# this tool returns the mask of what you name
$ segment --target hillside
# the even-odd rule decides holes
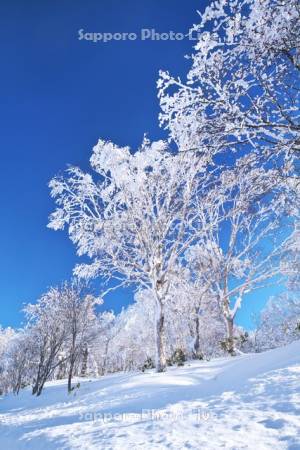
[[[11,395],[0,400],[0,449],[91,449],[95,450],[122,449],[217,449],[222,448],[234,450],[249,449],[300,450],[300,341],[285,347],[259,354],[252,354],[231,358],[222,358],[207,362],[191,362],[180,368],[170,368],[167,373],[157,374],[150,371],[146,373],[124,373],[111,375],[95,380],[79,379],[80,385],[71,395],[66,394],[66,381],[49,383],[41,397],[35,399],[27,388],[17,397]]]

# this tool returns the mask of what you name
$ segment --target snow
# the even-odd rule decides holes
[[[10,395],[0,400],[0,449],[99,449],[129,450],[142,449],[217,449],[221,448],[233,450],[250,449],[261,450],[300,449],[300,340],[285,347],[258,354],[251,354],[230,358],[221,358],[206,362],[191,362],[180,368],[169,368],[167,372],[159,374],[149,371],[145,373],[119,373],[92,380],[80,378],[80,386],[71,395],[67,394],[65,380],[48,383],[41,397],[33,397],[29,389],[24,389],[18,397]]]

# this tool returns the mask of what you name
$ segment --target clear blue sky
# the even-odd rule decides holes
[[[115,41],[104,44],[78,40],[78,30],[97,32],[139,32],[143,28],[154,28],[160,32],[187,32],[190,26],[197,21],[197,9],[203,10],[206,1],[182,0],[89,0],[85,1],[57,0],[8,0],[0,5],[1,90],[0,113],[1,131],[0,135],[1,161],[0,193],[1,197],[0,246],[1,251],[0,268],[0,325],[19,326],[23,317],[19,312],[24,302],[32,302],[48,287],[70,277],[76,261],[75,249],[64,232],[56,233],[46,228],[47,219],[54,206],[47,185],[52,176],[65,168],[68,163],[86,167],[93,146],[99,137],[110,139],[121,145],[128,144],[134,148],[141,142],[144,132],[154,139],[164,137],[164,132],[158,128],[158,106],[156,84],[159,68],[166,69],[175,74],[185,74],[188,63],[182,56],[191,52],[192,44],[188,39],[181,41]],[[110,300],[110,308],[127,302],[129,295]],[[252,307],[247,305],[240,322],[247,325]],[[265,299],[263,295],[256,307]]]

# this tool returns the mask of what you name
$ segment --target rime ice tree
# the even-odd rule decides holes
[[[1,362],[4,355],[9,344],[13,339],[15,337],[16,331],[9,327],[7,328],[2,328],[0,324],[0,362]],[[0,374],[1,372],[1,363],[0,365]]]
[[[25,309],[28,320],[28,325],[24,338],[24,349],[29,347],[29,358],[32,364],[33,378],[33,394],[39,396],[42,392],[45,382],[55,375],[55,371],[65,363],[68,367],[68,392],[72,390],[71,384],[75,366],[94,335],[94,326],[96,318],[94,308],[100,301],[88,293],[85,285],[76,279],[69,283],[65,283],[59,287],[52,288],[38,300],[37,304],[28,304]]]
[[[194,358],[200,358],[209,353],[209,336],[214,334],[214,341],[219,331],[219,319],[221,316],[215,294],[212,288],[212,268],[211,261],[199,256],[198,250],[194,255],[194,249],[199,247],[199,244],[190,246],[181,260],[181,266],[176,266],[176,274],[173,276],[171,289],[169,297],[169,312],[168,316],[169,327],[170,345],[174,347],[185,349],[186,354],[190,355]],[[208,250],[202,248],[201,256]],[[221,337],[224,338],[224,329]],[[212,217],[208,215],[207,219]]]
[[[32,343],[31,348],[31,354],[32,362],[35,368],[32,393],[38,396],[41,394],[45,383],[53,373],[56,368],[61,362],[58,357],[63,348],[68,336],[68,330],[64,322],[61,318],[61,297],[59,289],[51,288],[48,292],[41,297],[36,304],[28,304],[25,309],[26,316],[30,327],[28,331]]]
[[[103,302],[89,294],[85,285],[78,280],[74,280],[70,283],[64,283],[59,290],[60,299],[59,310],[60,321],[64,324],[65,331],[67,329],[67,335],[66,342],[64,346],[68,364],[68,392],[72,392],[72,380],[76,363],[88,350],[88,344],[94,339],[96,319],[95,310],[95,306]]]
[[[76,246],[79,255],[87,255],[92,259],[92,263],[76,266],[75,273],[81,277],[90,278],[99,276],[108,281],[114,281],[118,286],[132,284],[136,286],[152,289],[156,302],[156,367],[158,371],[164,370],[165,363],[164,348],[164,314],[165,302],[170,286],[170,276],[177,260],[187,247],[201,235],[195,202],[195,198],[201,195],[200,191],[205,192],[206,180],[204,171],[207,161],[204,157],[200,158],[196,155],[171,154],[167,151],[165,143],[160,141],[151,144],[145,139],[140,149],[132,155],[128,147],[120,148],[111,143],[100,140],[94,148],[90,163],[99,179],[95,180],[89,175],[74,167],[69,169],[64,178],[54,178],[50,184],[52,196],[56,199],[58,207],[51,217],[49,226],[56,230],[67,226],[70,238]]]
[[[11,347],[12,343],[16,338],[17,333],[11,328],[2,328],[0,325],[0,396],[6,391],[7,379],[7,368],[9,356],[9,348]]]
[[[299,62],[300,34],[300,8],[298,0],[277,1],[273,0],[215,0],[200,15],[200,23],[192,28],[191,33],[199,32],[199,38],[191,59],[192,63],[186,80],[172,77],[168,72],[161,72],[158,85],[161,108],[160,123],[168,129],[171,139],[175,141],[181,150],[213,153],[224,150],[229,159],[229,166],[242,155],[249,154],[267,168],[272,164],[281,169],[280,174],[290,175],[295,173],[295,164],[300,148],[300,66]],[[278,220],[280,204],[257,202],[246,195],[244,199],[248,205],[245,211],[238,207],[231,208],[230,241],[225,253],[216,238],[208,236],[198,249],[203,255],[207,250],[207,243],[213,244],[207,256],[217,267],[219,262],[219,281],[215,284],[219,291],[229,336],[233,336],[233,320],[243,294],[255,285],[254,281],[264,282],[278,272],[279,253],[275,249],[269,257],[268,250],[273,246],[267,243],[269,230],[275,236],[272,215],[276,213],[275,224]],[[229,287],[228,278],[240,280],[241,284],[234,289]],[[242,252],[238,246],[246,242],[246,234],[251,242]],[[249,181],[247,170],[239,172]],[[236,295],[236,299],[232,309],[230,299]],[[231,183],[228,178],[229,188],[225,194],[228,198]],[[253,192],[250,180],[248,185],[251,196]],[[265,173],[274,179],[272,170]],[[278,213],[270,209],[279,206]],[[267,230],[262,229],[265,221]],[[235,245],[235,251],[230,250]]]
[[[257,350],[261,351],[285,345],[300,338],[300,303],[299,296],[294,293],[285,292],[276,297],[271,297],[260,314],[260,317],[256,332],[256,346]]]
[[[98,314],[95,328],[96,330],[96,334],[90,347],[91,358],[93,367],[91,369],[95,375],[103,375],[107,372],[108,368],[111,350],[111,343],[118,332],[118,326],[117,322],[116,317],[113,312],[105,312],[100,315]]]
[[[290,195],[292,203],[290,210],[290,214],[292,214],[295,219],[293,232],[292,232],[286,245],[285,252],[283,255],[281,263],[281,270],[283,274],[287,277],[287,287],[290,291],[294,291],[299,293],[300,289],[300,227],[299,223],[300,215],[300,182],[297,180],[296,184],[294,179],[290,178],[288,181],[288,185],[290,189]]]
[[[300,42],[300,8],[298,0],[216,0],[211,3],[200,16],[200,23],[192,28],[191,33],[199,32],[199,38],[192,56],[192,66],[185,81],[170,76],[168,72],[161,72],[158,85],[162,111],[161,122],[169,129],[171,137],[184,149],[198,148],[202,150],[214,148],[228,149],[245,147],[250,148],[258,154],[284,155],[288,163],[285,168],[290,171],[290,163],[300,148],[300,60],[299,56]]]
[[[291,212],[291,205],[286,192],[286,185],[278,179],[277,170],[271,169],[267,170],[257,166],[256,158],[251,154],[240,158],[232,169],[223,171],[218,179],[217,189],[222,200],[222,208],[218,210],[219,218],[218,225],[208,230],[205,237],[189,250],[190,265],[196,277],[200,279],[205,277],[207,283],[217,296],[227,329],[227,346],[230,353],[234,354],[234,320],[246,294],[275,281],[282,271],[281,257],[286,253],[286,248],[289,243],[295,217],[287,215]]]

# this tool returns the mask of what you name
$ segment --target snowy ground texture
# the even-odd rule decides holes
[[[129,450],[142,449],[193,449],[202,450],[211,449],[300,450],[300,341],[288,346],[260,354],[246,355],[228,359],[219,359],[209,362],[194,362],[182,368],[170,368],[167,373],[119,374],[104,377],[99,380],[80,380],[80,388],[70,395],[66,394],[66,382],[49,383],[40,398],[31,397],[30,390],[24,390],[19,397],[9,396],[0,400],[0,449],[19,449],[98,449]]]

